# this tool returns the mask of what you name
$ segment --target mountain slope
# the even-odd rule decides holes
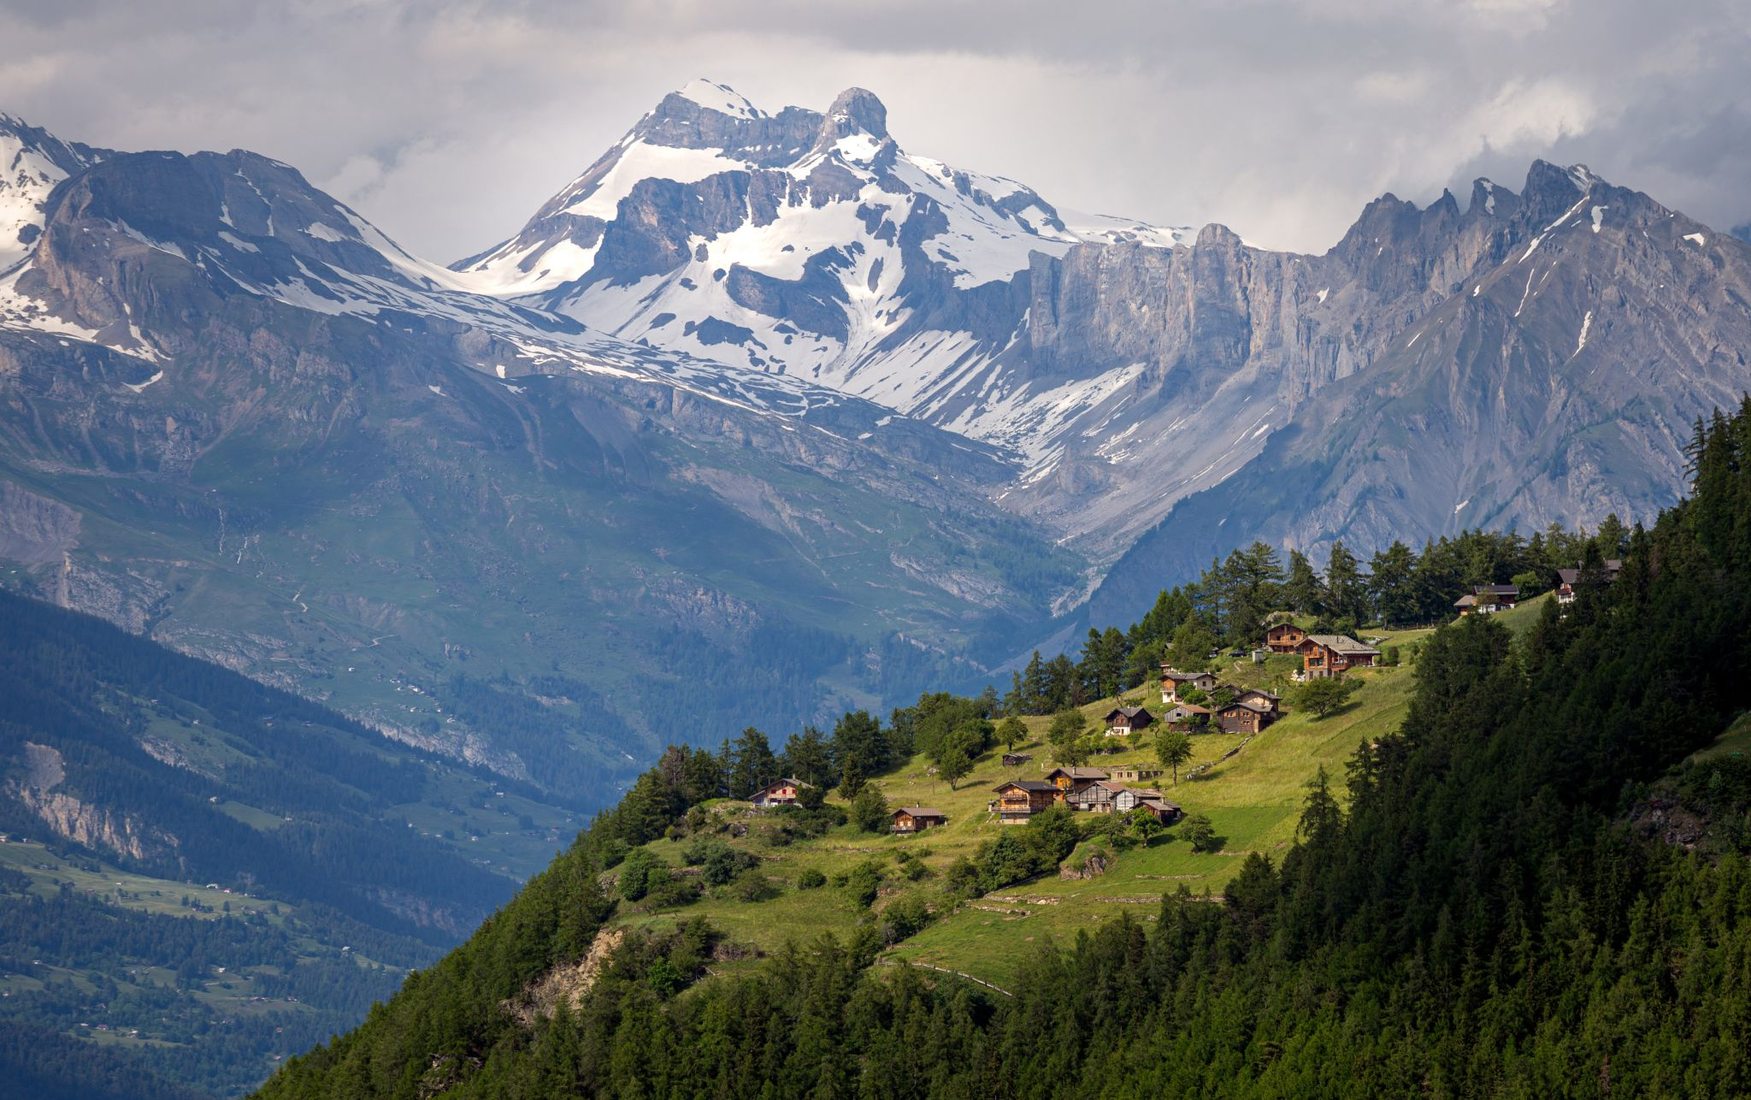
[[[602,806],[659,742],[665,720],[627,701],[666,690],[711,741],[751,715],[766,724],[803,723],[833,696],[871,697],[956,665],[990,631],[1044,618],[1047,601],[1072,584],[1077,561],[984,500],[1009,469],[999,454],[869,403],[789,379],[737,373],[586,330],[574,321],[470,294],[446,271],[420,262],[278,161],[233,154],[115,154],[82,169],[54,189],[28,256],[0,284],[0,548],[23,567],[9,582],[336,705],[390,735],[526,778],[580,807]],[[969,553],[999,543],[1006,555]]]
[[[1219,487],[1183,501],[1115,566],[1090,607],[1094,619],[1122,613],[1169,575],[1196,568],[1222,547],[1258,538],[1275,545],[1321,550],[1336,538],[1366,548],[1469,528],[1536,530],[1553,521],[1573,526],[1611,513],[1641,519],[1670,502],[1684,475],[1693,422],[1751,387],[1751,246],[1715,232],[1639,193],[1608,184],[1588,172],[1538,163],[1520,194],[1482,184],[1464,217],[1446,200],[1422,212],[1407,204],[1378,205],[1338,249],[1366,249],[1371,226],[1385,242],[1411,235],[1445,241],[1446,269],[1428,279],[1453,291],[1393,337],[1372,367],[1314,392],[1261,454]]]
[[[1104,569],[1186,498],[1205,491],[1250,501],[1237,517],[1282,544],[1318,548],[1338,536],[1371,549],[1386,528],[1415,540],[1454,529],[1449,510],[1504,469],[1530,474],[1514,503],[1472,504],[1471,523],[1596,523],[1612,510],[1643,518],[1676,499],[1680,481],[1671,441],[1707,403],[1751,385],[1751,370],[1728,349],[1747,345],[1741,257],[1726,238],[1585,170],[1534,163],[1522,193],[1479,179],[1465,208],[1450,194],[1423,210],[1388,195],[1369,205],[1342,241],[1321,256],[1251,248],[1227,228],[1169,229],[1063,214],[1029,188],[907,153],[888,130],[885,107],[867,90],[848,89],[823,113],[790,106],[771,116],[723,86],[697,81],[666,98],[504,244],[454,266],[468,287],[752,374],[791,375],[855,394],[1015,454],[1022,468],[996,496],[1002,506],[1059,532]],[[1393,436],[1431,419],[1467,420],[1495,361],[1510,363],[1502,382],[1523,400],[1561,375],[1565,401],[1537,410],[1541,429],[1482,435],[1485,449],[1424,486],[1399,482],[1414,503],[1378,517],[1336,490],[1313,499],[1230,482],[1286,431],[1285,446],[1337,455],[1371,415]],[[1423,386],[1397,378],[1412,338],[1480,287],[1514,324],[1467,342],[1421,346]],[[1596,466],[1606,453],[1623,482],[1615,494],[1575,479],[1554,455],[1616,416],[1636,424],[1626,440],[1589,442],[1576,466]],[[1189,544],[1186,553],[1145,552],[1120,572],[1154,570],[1167,583],[1183,576],[1207,543],[1180,523],[1160,539]],[[1644,400],[1648,356],[1669,359],[1677,376],[1672,399]],[[1345,418],[1350,394],[1385,390],[1404,398]],[[1578,368],[1575,354],[1589,310],[1600,323]],[[1407,471],[1378,469],[1361,479],[1376,486]],[[1205,505],[1198,525],[1225,518]]]
[[[81,1080],[77,1058],[47,1057],[70,1040],[114,1042],[113,1056],[147,1075],[206,1092],[233,1094],[257,1083],[280,1057],[354,1022],[410,968],[426,963],[497,907],[576,819],[520,787],[390,742],[331,711],[79,615],[0,592],[0,959],[0,1027],[36,1038],[0,1044],[0,1061],[62,1081]]]
[[[1549,600],[1519,638],[1495,616],[1469,616],[1422,639],[1402,728],[1361,742],[1346,763],[1343,788],[1323,769],[1297,791],[1299,824],[1278,855],[1249,854],[1216,900],[1158,879],[1152,920],[1123,917],[1023,951],[1014,981],[999,989],[936,970],[873,967],[884,945],[950,913],[980,920],[980,937],[1033,939],[1005,896],[984,895],[988,872],[1040,874],[1040,850],[1063,854],[1116,817],[1051,808],[993,838],[967,866],[931,875],[929,834],[868,842],[898,858],[869,860],[812,889],[876,911],[843,939],[819,935],[821,900],[789,908],[765,899],[795,939],[765,960],[740,959],[713,928],[683,919],[648,934],[599,930],[618,916],[603,887],[658,883],[695,881],[626,849],[615,829],[727,829],[690,801],[691,768],[659,766],[615,817],[599,823],[497,919],[361,1028],[293,1062],[261,1091],[267,1097],[842,1095],[976,1095],[1061,1096],[1067,1079],[1093,1095],[1741,1095],[1751,1084],[1743,1036],[1751,1015],[1743,974],[1751,954],[1750,767],[1741,756],[1691,760],[1751,704],[1741,669],[1751,653],[1743,628],[1751,607],[1751,408],[1713,422],[1698,456],[1694,495],[1635,534],[1617,581],[1585,588],[1565,611]],[[751,815],[785,853],[821,814],[797,808]],[[711,836],[697,845],[703,877],[713,865]]]

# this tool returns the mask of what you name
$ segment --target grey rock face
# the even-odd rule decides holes
[[[1321,554],[1334,538],[1364,549],[1476,527],[1536,529],[1551,521],[1590,526],[1612,511],[1627,519],[1644,518],[1675,500],[1684,484],[1683,446],[1694,418],[1736,403],[1751,381],[1751,246],[1700,225],[1643,194],[1608,184],[1585,171],[1538,163],[1518,197],[1497,186],[1481,188],[1462,217],[1445,200],[1417,214],[1416,266],[1368,263],[1369,217],[1333,252],[1359,273],[1360,292],[1399,303],[1410,322],[1365,344],[1365,369],[1314,390],[1287,429],[1222,487],[1185,499],[1116,566],[1095,602],[1095,617],[1117,616],[1161,576],[1182,575],[1217,550],[1256,538]],[[1413,211],[1392,218],[1404,231]]]
[[[895,143],[879,100],[860,88],[844,92],[822,116],[793,107],[769,117],[720,87],[674,94],[484,264],[458,265],[478,276],[513,255],[534,266],[566,239],[568,204],[592,194],[601,224],[571,242],[596,249],[574,274],[512,299],[661,347],[708,357],[730,368],[802,376],[993,445],[1017,456],[1022,472],[998,493],[1003,507],[1069,538],[1100,567],[1122,556],[1184,498],[1222,486],[1260,458],[1286,428],[1345,446],[1327,390],[1356,376],[1374,377],[1419,327],[1518,257],[1571,210],[1592,236],[1591,205],[1608,206],[1604,228],[1641,208],[1584,169],[1534,163],[1519,193],[1479,179],[1464,206],[1450,193],[1423,209],[1389,195],[1369,204],[1344,238],[1322,256],[1254,249],[1219,224],[1194,233],[1062,215],[1029,189],[909,155]],[[1660,446],[1643,441],[1625,478],[1646,488],[1620,499],[1556,488],[1526,488],[1526,504],[1489,521],[1597,520],[1610,505],[1645,512],[1676,492],[1675,469]],[[1429,509],[1388,516],[1321,500],[1277,540],[1315,546],[1346,533],[1364,546],[1386,531],[1417,540],[1450,527]],[[1604,286],[1626,265],[1657,290],[1663,277],[1639,272],[1646,257],[1598,253],[1550,275],[1535,255],[1540,277]],[[1747,379],[1700,347],[1673,350],[1710,380],[1660,414],[1677,415]],[[1638,399],[1591,375],[1573,382],[1599,414]],[[1441,394],[1410,415],[1439,418],[1460,395],[1468,368],[1454,362]],[[1551,374],[1568,354],[1553,346],[1519,362],[1533,379]],[[1618,355],[1609,339],[1588,356]],[[1504,447],[1503,464],[1519,463],[1521,452]],[[1649,207],[1648,222],[1671,212]]]

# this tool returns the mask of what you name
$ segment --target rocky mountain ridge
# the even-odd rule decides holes
[[[524,701],[563,697],[589,713],[531,711],[530,729],[581,724],[588,769],[621,769],[661,741],[650,718],[603,703],[669,683],[729,722],[737,689],[782,706],[762,721],[805,722],[822,704],[983,671],[1071,618],[1127,622],[1154,592],[1252,537],[1318,554],[1336,538],[1362,550],[1479,525],[1533,527],[1647,515],[1676,496],[1688,423],[1751,384],[1746,246],[1586,171],[1535,162],[1520,192],[1480,179],[1463,207],[1450,193],[1425,208],[1385,195],[1323,256],[1268,252],[1215,224],[1194,232],[1065,213],[1025,186],[904,152],[874,94],[850,88],[826,110],[762,111],[723,86],[698,81],[671,95],[503,244],[446,269],[415,257],[286,165],[251,153],[106,153],[7,121],[21,254],[0,276],[0,488],[0,541],[24,586],[281,684],[317,693],[395,736],[534,779],[561,761],[483,738],[461,703],[505,689]],[[603,656],[574,626],[584,620],[637,637]],[[690,676],[679,653],[706,653],[726,671]],[[510,686],[478,686],[475,655]],[[556,673],[582,691],[550,690],[536,680]]]
[[[1290,425],[1315,436],[1336,430],[1332,411],[1312,400],[1326,386],[1372,369],[1439,308],[1484,280],[1596,190],[1605,229],[1648,203],[1649,217],[1683,217],[1577,167],[1534,163],[1520,192],[1480,178],[1464,206],[1449,192],[1425,209],[1388,195],[1370,203],[1344,238],[1322,256],[1252,248],[1227,227],[1159,229],[1130,221],[1067,215],[1021,184],[958,170],[905,152],[888,129],[885,107],[867,90],[847,89],[824,114],[790,106],[770,116],[725,86],[698,81],[669,96],[506,243],[454,266],[477,289],[654,345],[754,372],[807,378],[1003,449],[1021,464],[999,503],[1071,540],[1102,571],[1186,497],[1215,489],[1262,457],[1271,439]],[[1678,484],[1668,450],[1653,449],[1632,477],[1638,488],[1614,499],[1550,489],[1516,523],[1595,522],[1611,509],[1642,516],[1673,498]],[[1282,530],[1279,542],[1317,549],[1348,529],[1344,518]],[[1396,517],[1412,539],[1452,529],[1421,506]],[[1686,419],[1704,406],[1701,389],[1673,402]],[[1750,381],[1741,374],[1702,388],[1715,393]],[[1364,544],[1381,535],[1379,523],[1350,534]],[[1612,273],[1575,270],[1574,277],[1599,283]]]
[[[806,381],[742,372],[616,339],[568,318],[473,293],[448,271],[416,259],[280,161],[237,152],[110,154],[69,174],[36,206],[26,258],[0,277],[0,485],[12,507],[0,519],[0,540],[19,567],[9,584],[106,617],[273,683],[325,698],[389,734],[601,803],[615,796],[611,781],[662,736],[650,717],[605,703],[669,681],[700,708],[703,737],[747,721],[746,694],[760,695],[774,724],[807,721],[826,698],[934,676],[992,624],[1043,620],[1047,600],[1074,580],[1076,561],[987,502],[1010,468],[996,450]],[[967,552],[996,538],[1018,549],[998,563]],[[525,712],[500,731],[506,704]]]

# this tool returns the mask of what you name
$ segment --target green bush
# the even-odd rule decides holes
[[[731,888],[731,893],[739,900],[746,902],[760,902],[779,896],[782,891],[769,877],[759,871],[750,871],[739,876]]]
[[[846,877],[846,887],[857,904],[866,908],[872,905],[878,894],[884,875],[881,866],[873,860],[866,860],[849,871]]]
[[[643,848],[632,850],[621,862],[618,883],[620,894],[628,901],[640,901],[653,887],[668,877],[668,869],[665,863]]]
[[[915,892],[897,898],[884,908],[880,916],[880,931],[883,941],[890,945],[915,935],[930,923],[932,915],[924,899]]]
[[[810,868],[800,875],[797,882],[798,889],[807,890],[817,889],[826,885],[827,881],[826,875],[818,869]]]

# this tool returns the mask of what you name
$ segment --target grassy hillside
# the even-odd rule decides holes
[[[1218,894],[1252,851],[1278,858],[1291,844],[1309,780],[1322,767],[1336,777],[1358,745],[1395,730],[1414,688],[1412,665],[1355,672],[1360,688],[1345,709],[1323,719],[1291,712],[1249,741],[1237,735],[1205,734],[1193,737],[1194,754],[1176,785],[1168,774],[1153,782],[1189,814],[1208,815],[1220,840],[1218,851],[1202,855],[1172,834],[1147,847],[1121,852],[1107,873],[1086,880],[1048,877],[967,902],[892,949],[892,956],[959,971],[1000,985],[1013,977],[1028,945],[1049,938],[1063,940],[1122,911],[1152,921],[1162,894],[1184,885],[1195,893]],[[709,890],[700,901],[680,908],[623,905],[619,921],[632,926],[665,929],[701,917],[735,941],[769,951],[824,930],[849,935],[867,912],[845,888],[799,889],[805,875],[816,870],[831,880],[872,859],[891,869],[876,911],[915,891],[939,905],[941,878],[958,859],[971,856],[1005,830],[988,810],[994,786],[1010,778],[1037,778],[1054,766],[1045,736],[1049,718],[1025,718],[1030,737],[1015,749],[1034,758],[1020,769],[1002,766],[1002,745],[981,756],[954,789],[932,775],[922,755],[877,781],[890,805],[926,805],[946,812],[949,824],[911,837],[865,833],[848,823],[808,841],[774,837],[773,816],[728,799],[705,805],[726,824],[748,828],[729,845],[759,861],[758,869],[783,892],[764,901],[743,900],[733,885]],[[1237,659],[1221,670],[1225,682],[1286,692],[1299,657],[1273,656],[1263,665]],[[1131,738],[1106,739],[1117,751],[1096,756],[1088,765],[1108,768],[1141,765],[1157,767],[1151,729]],[[675,868],[684,863],[687,842],[664,839],[644,848]],[[1409,655],[1428,630],[1374,634]],[[1160,711],[1159,692],[1150,684],[1122,696]],[[1095,722],[1120,700],[1108,697],[1080,708]],[[911,880],[912,855],[929,873]],[[834,793],[827,804],[845,807],[847,801]]]

